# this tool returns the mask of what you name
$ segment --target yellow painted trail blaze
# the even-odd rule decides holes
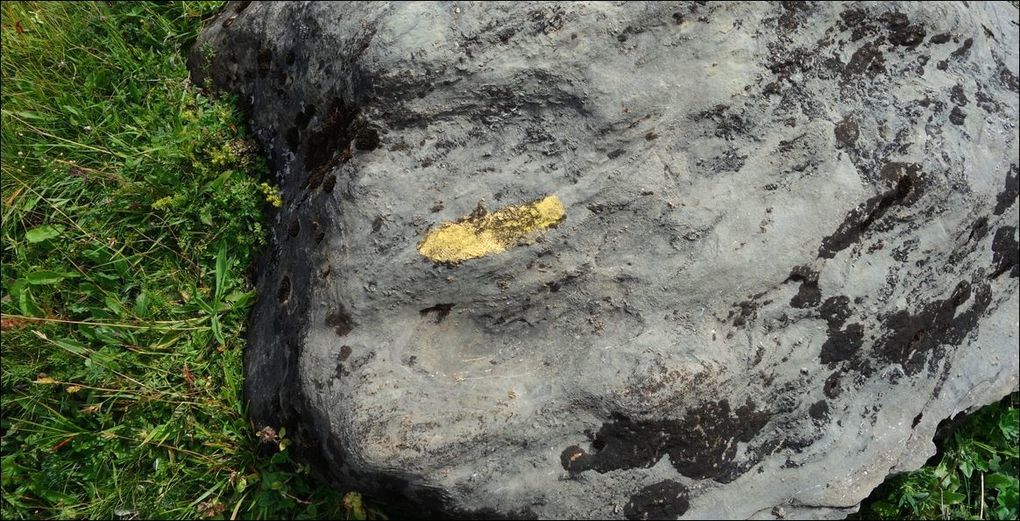
[[[474,215],[452,222],[444,223],[429,232],[418,245],[417,250],[423,256],[435,263],[457,263],[495,253],[501,253],[519,244],[529,241],[546,229],[556,225],[565,218],[565,210],[562,202],[556,195],[550,195],[532,203],[516,206],[508,206],[491,213],[478,212]]]

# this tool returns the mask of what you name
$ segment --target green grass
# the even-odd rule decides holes
[[[2,442],[2,518],[221,517],[306,517],[347,515],[340,494],[314,485],[306,470],[287,463],[286,442],[263,445],[273,457],[259,457],[260,445],[241,400],[243,328],[254,294],[245,273],[264,239],[263,212],[274,190],[260,183],[267,170],[229,98],[211,99],[189,84],[183,56],[205,18],[220,7],[215,3],[2,3],[2,277]]]
[[[263,214],[278,196],[264,181],[267,170],[229,97],[209,98],[189,83],[183,57],[205,18],[219,9],[219,3],[7,3],[2,4],[2,124],[0,148],[2,363],[0,410],[1,518],[362,518],[382,515],[363,506],[357,493],[344,495],[316,483],[305,468],[288,461],[286,433],[258,435],[248,420],[241,396],[243,328],[254,295],[247,273],[264,239]],[[936,464],[888,482],[864,508],[872,516],[1017,518],[1017,395],[976,415],[943,447],[944,457]]]

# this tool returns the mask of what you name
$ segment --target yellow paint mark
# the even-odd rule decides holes
[[[532,203],[516,206],[508,206],[488,214],[481,208],[468,217],[452,222],[445,223],[430,231],[418,245],[417,251],[432,262],[453,264],[491,254],[503,252],[519,244],[530,242],[544,230],[556,225],[565,218],[565,210],[562,202],[556,195],[550,195]]]

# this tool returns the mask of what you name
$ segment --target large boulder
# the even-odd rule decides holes
[[[258,266],[258,295],[245,359],[247,400],[256,426],[286,427],[299,452],[335,483],[404,499],[423,513],[589,518],[842,517],[889,474],[917,468],[934,452],[933,433],[942,419],[996,400],[1018,387],[1018,11],[1007,3],[324,3],[230,3],[199,38],[190,59],[194,80],[236,93],[269,157],[285,203],[273,218],[271,243]]]

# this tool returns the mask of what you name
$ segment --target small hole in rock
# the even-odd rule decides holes
[[[291,221],[288,227],[288,233],[290,237],[295,237],[299,234],[300,230],[300,224],[299,219],[295,218],[291,220]]]

